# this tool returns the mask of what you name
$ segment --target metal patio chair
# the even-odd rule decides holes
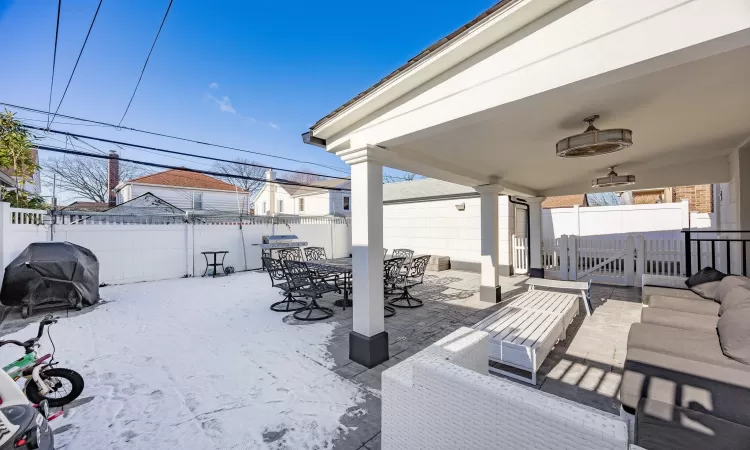
[[[392,290],[388,287],[394,285],[397,281],[399,277],[399,272],[404,262],[404,258],[393,258],[384,260],[384,294],[387,301],[387,296]],[[395,315],[395,308],[386,304],[384,307],[385,312],[384,317],[390,317]]]
[[[304,261],[305,259],[303,253],[301,249],[297,247],[298,248],[290,248],[278,250],[279,259],[283,261],[287,260],[300,261]]]
[[[316,269],[310,269],[314,276],[325,282],[331,283],[338,288],[337,292],[341,294],[340,278],[340,274],[336,273],[328,273],[322,270]],[[324,247],[304,247],[304,254],[307,261],[324,261],[328,259]]]
[[[387,248],[383,248],[383,259],[385,260],[387,257],[388,250]]]
[[[316,301],[324,294],[337,291],[337,287],[329,284],[315,277],[309,269],[306,263],[302,261],[288,260],[283,260],[287,282],[299,295],[310,299],[306,307],[298,310],[293,313],[295,319],[303,321],[311,321],[322,320],[330,317],[334,314],[332,308],[321,307]]]
[[[294,297],[296,290],[292,288],[286,280],[285,269],[283,263],[279,260],[268,257],[262,257],[262,262],[272,281],[272,286],[281,289],[284,295],[284,300],[272,304],[270,309],[279,312],[290,312],[299,310],[307,306],[307,302]]]
[[[429,261],[430,255],[424,255],[413,259],[405,274],[400,272],[397,282],[395,283],[396,289],[403,291],[399,297],[389,300],[389,304],[396,307],[409,308],[414,308],[423,306],[423,301],[415,298],[409,293],[409,289],[415,286],[422,284],[427,265]]]

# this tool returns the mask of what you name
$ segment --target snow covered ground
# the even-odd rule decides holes
[[[269,304],[281,298],[265,274],[246,273],[220,278],[194,278],[105,287],[100,291],[105,302],[89,312],[63,319],[51,329],[60,365],[79,371],[87,383],[81,399],[89,402],[68,410],[66,417],[53,421],[53,428],[62,431],[55,436],[58,449],[183,449],[328,448],[335,437],[348,431],[338,419],[363,400],[360,388],[329,370],[333,363],[324,347],[335,325],[328,323],[290,325],[281,321],[285,314],[270,311]],[[27,339],[36,333],[36,322],[3,338]],[[0,358],[4,362],[21,355],[21,350],[2,347]],[[45,335],[42,350],[52,350]]]

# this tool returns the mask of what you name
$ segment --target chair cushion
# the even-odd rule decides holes
[[[719,310],[719,315],[721,316],[729,310],[736,308],[750,306],[750,286],[736,286],[725,295]]]
[[[636,409],[641,398],[647,398],[694,410],[705,411],[720,418],[741,424],[750,425],[750,366],[725,358],[735,363],[730,366],[713,364],[640,348],[628,348],[620,389],[620,400],[624,406]]]
[[[641,323],[644,323],[669,327],[711,333],[715,331],[717,325],[718,317],[681,311],[677,311],[650,307],[642,309],[641,319]]]
[[[735,307],[726,311],[718,320],[718,331],[720,343],[723,354],[736,361],[746,364],[750,369],[750,300],[744,305]]]
[[[734,288],[738,286],[747,286],[750,290],[750,278],[742,276],[735,275],[731,275],[722,279],[719,286],[718,301],[721,303],[730,291]]]
[[[702,298],[719,302],[719,291],[720,281],[712,281],[693,286],[689,289],[693,292],[697,294]]]
[[[642,296],[643,304],[650,305],[650,297],[658,295],[680,298],[701,299],[699,295],[686,288],[677,288],[658,286],[643,286],[642,291]]]
[[[684,298],[656,295],[650,297],[649,304],[651,308],[658,308],[714,316],[718,315],[720,307],[719,303],[704,299],[694,294],[696,298]]]
[[[715,281],[721,281],[727,275],[711,267],[705,267],[695,274],[691,276],[686,280],[685,284],[689,288],[702,284]]]
[[[628,351],[635,348],[707,363],[731,367],[736,366],[750,369],[749,367],[727,357],[723,354],[716,329],[709,333],[650,324],[634,323],[629,332],[627,345]]]

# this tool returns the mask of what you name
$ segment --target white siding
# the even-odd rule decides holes
[[[219,191],[190,188],[165,187],[149,185],[132,184],[122,189],[122,202],[127,201],[149,192],[171,204],[183,210],[192,210],[193,204],[193,193],[202,193],[202,210],[207,211],[217,210],[224,211],[238,211],[238,193],[227,191]],[[246,212],[249,208],[249,194],[245,193],[239,193],[239,206]]]

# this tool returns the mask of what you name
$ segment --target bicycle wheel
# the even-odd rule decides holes
[[[46,398],[50,407],[59,407],[67,404],[73,401],[82,393],[84,386],[84,381],[80,374],[70,369],[58,368],[51,368],[41,372],[39,376],[50,385],[51,391],[45,396],[41,395],[37,385],[33,380],[29,380],[25,389],[28,399],[32,402],[37,404]]]

